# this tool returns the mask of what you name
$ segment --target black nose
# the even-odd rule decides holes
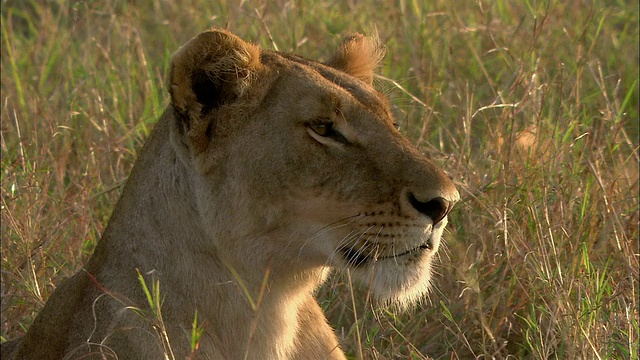
[[[440,222],[448,213],[452,207],[453,204],[441,197],[437,197],[425,202],[420,201],[411,193],[409,193],[409,201],[413,207],[421,213],[426,215],[432,219],[434,225]]]

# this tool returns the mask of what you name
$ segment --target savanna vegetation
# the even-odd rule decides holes
[[[346,274],[336,273],[317,295],[350,358],[434,359],[637,359],[639,346],[638,121],[638,4],[634,1],[599,0],[357,1],[266,1],[2,0],[1,27],[2,341],[22,335],[60,281],[80,269],[99,239],[141,145],[168,102],[165,79],[171,53],[197,33],[212,26],[223,27],[266,48],[294,52],[313,59],[324,59],[349,32],[378,33],[389,49],[375,85],[391,97],[401,130],[421,149],[450,173],[463,198],[451,214],[446,246],[440,252],[433,292],[418,306],[404,315],[373,307],[365,289],[351,284]]]

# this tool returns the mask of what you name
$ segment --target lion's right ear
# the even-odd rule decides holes
[[[197,154],[205,150],[209,143],[209,130],[215,117],[211,115],[218,108],[224,105],[232,103],[243,94],[250,84],[251,77],[260,65],[260,51],[257,46],[247,43],[236,36],[224,30],[218,29],[212,29],[197,36],[181,47],[172,57],[169,79],[171,100],[177,119],[180,132],[185,136],[191,151]]]
[[[334,55],[326,64],[332,67],[342,71],[368,84],[372,84],[375,70],[379,65],[385,54],[385,48],[381,45],[380,40],[377,34],[368,37],[358,33],[354,33],[346,37]]]

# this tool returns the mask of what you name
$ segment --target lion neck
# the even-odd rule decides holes
[[[236,353],[251,348],[250,354],[259,356],[267,351],[276,351],[272,358],[286,358],[295,338],[299,310],[326,276],[326,269],[320,266],[308,269],[292,268],[282,263],[281,259],[267,258],[261,263],[247,264],[237,259],[223,258],[213,246],[203,249],[201,244],[210,244],[211,240],[201,224],[189,171],[178,158],[168,139],[172,117],[165,114],[158,123],[142,150],[107,228],[91,260],[87,265],[87,271],[95,276],[104,288],[122,294],[127,298],[144,304],[144,299],[136,268],[149,280],[159,280],[165,301],[162,310],[167,324],[178,324],[174,332],[178,338],[183,338],[185,329],[189,331],[196,309],[200,323],[223,324],[228,330],[216,333],[216,338],[205,335],[203,341],[228,353]],[[240,344],[248,344],[243,349],[235,348]],[[263,330],[253,334],[255,328]]]

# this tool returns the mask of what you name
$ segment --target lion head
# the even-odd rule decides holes
[[[177,115],[172,140],[183,161],[195,170],[198,208],[212,244],[233,266],[264,268],[266,262],[283,267],[293,274],[327,266],[349,269],[368,285],[376,297],[384,302],[403,306],[421,297],[428,288],[432,258],[438,249],[449,211],[459,198],[457,190],[447,175],[417,150],[396,128],[387,99],[372,86],[373,72],[384,53],[376,39],[357,35],[350,36],[327,63],[319,63],[288,54],[259,49],[224,31],[211,31],[199,35],[177,52],[173,60],[170,91],[173,109]]]

